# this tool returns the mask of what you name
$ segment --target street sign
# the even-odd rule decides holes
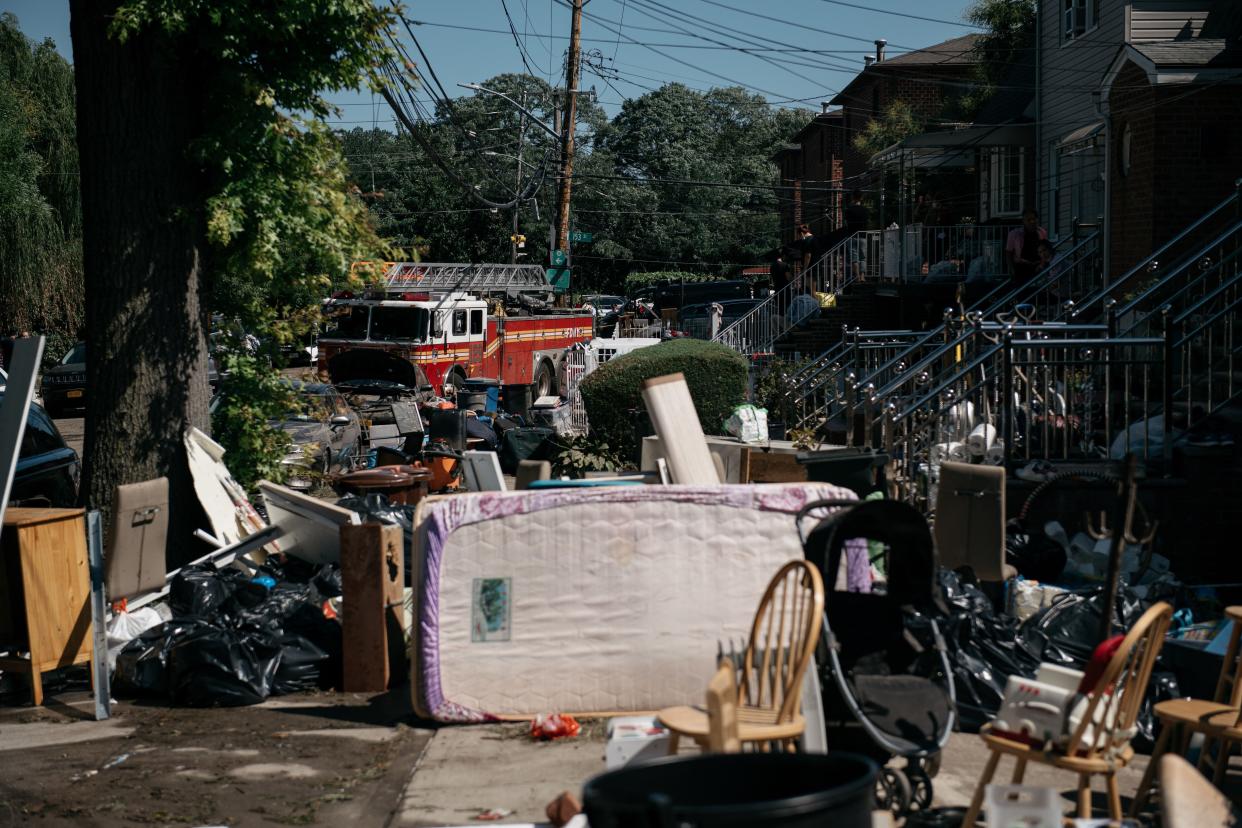
[[[593,241],[593,233],[575,230],[569,234],[569,240],[574,243],[589,243]]]
[[[568,289],[569,285],[571,269],[567,267],[554,267],[547,269],[546,273],[547,279],[557,293],[563,292]]]
[[[551,265],[554,267],[563,267],[567,262],[567,255],[565,251],[561,250],[553,250],[551,253]]]

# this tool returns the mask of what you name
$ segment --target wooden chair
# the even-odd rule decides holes
[[[717,672],[709,684],[706,694],[706,707],[709,727],[707,741],[707,751],[714,753],[737,753],[741,751],[737,711],[738,699],[734,664],[727,660],[722,660]]]
[[[1078,817],[1091,818],[1091,778],[1100,774],[1106,778],[1110,818],[1119,822],[1123,817],[1116,772],[1128,765],[1135,754],[1130,744],[1140,706],[1172,615],[1172,607],[1162,601],[1149,608],[1126,635],[1087,698],[1081,721],[1062,749],[1044,749],[994,734],[986,724],[980,733],[991,754],[961,826],[974,826],[979,816],[986,786],[991,782],[1002,755],[1014,756],[1016,762],[1012,784],[1022,784],[1027,762],[1036,762],[1078,774]]]
[[[817,569],[805,560],[795,560],[784,565],[768,585],[754,618],[741,670],[742,678],[737,694],[738,737],[740,741],[760,743],[779,742],[791,750],[806,726],[800,711],[802,680],[818,641],[824,609],[824,592],[822,579]],[[710,723],[706,712],[692,707],[682,706],[661,710],[658,714],[659,721],[670,731],[669,750],[673,755],[678,752],[680,736],[690,737],[701,747],[708,746]]]
[[[1212,700],[1176,699],[1159,702],[1153,712],[1160,721],[1161,733],[1131,807],[1131,816],[1137,816],[1148,802],[1160,757],[1173,746],[1176,753],[1185,754],[1195,733],[1206,733],[1209,742],[1215,738],[1221,743],[1213,763],[1209,744],[1205,744],[1200,754],[1200,769],[1214,764],[1213,782],[1219,786],[1228,763],[1229,745],[1234,741],[1242,741],[1242,680],[1242,653],[1239,646],[1242,639],[1242,606],[1230,606],[1225,611],[1226,617],[1234,623]]]
[[[1186,760],[1176,754],[1166,754],[1157,761],[1153,756],[1152,766],[1159,765],[1162,823],[1165,828],[1226,828],[1236,823],[1230,801]]]

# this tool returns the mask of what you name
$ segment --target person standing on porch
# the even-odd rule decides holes
[[[1005,249],[1006,258],[1008,262],[1012,281],[1016,284],[1025,283],[1035,276],[1039,268],[1039,243],[1048,239],[1047,230],[1039,226],[1039,214],[1033,207],[1028,207],[1023,214],[1023,226],[1015,229],[1008,234]]]

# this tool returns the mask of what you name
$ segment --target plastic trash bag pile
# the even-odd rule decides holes
[[[113,687],[118,696],[159,697],[184,706],[233,706],[259,703],[269,696],[341,685],[341,629],[330,599],[341,596],[340,568],[335,563],[317,567],[291,558],[283,565],[271,559],[252,575],[233,568],[189,567],[174,577],[168,598],[172,619],[144,631],[118,652]]]
[[[989,597],[976,585],[965,581],[954,572],[942,569],[937,574],[951,618],[943,625],[953,667],[961,729],[973,731],[993,717],[1001,704],[1007,678],[1011,675],[1034,677],[1038,664],[1045,662],[1082,669],[1089,659],[1098,638],[1104,596],[1102,587],[1064,593],[1021,623],[1012,616],[996,613]],[[1158,661],[1139,718],[1136,748],[1153,739],[1154,722],[1151,710],[1153,703],[1180,696],[1175,676]],[[1124,585],[1119,592],[1114,629],[1127,630],[1160,595],[1142,596]]]

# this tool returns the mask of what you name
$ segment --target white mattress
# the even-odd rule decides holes
[[[853,493],[824,484],[692,487],[644,486],[463,495],[425,501],[416,518],[420,557],[416,569],[417,620],[412,655],[414,704],[420,714],[443,721],[479,721],[500,718],[527,718],[542,711],[590,714],[653,710],[676,704],[699,704],[715,665],[718,643],[732,640],[740,651],[766,583],[785,561],[803,556],[793,517],[805,503],[819,499],[854,499]]]

